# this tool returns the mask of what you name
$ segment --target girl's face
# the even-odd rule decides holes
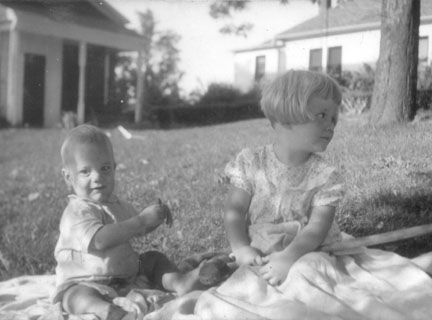
[[[67,169],[63,169],[62,173],[68,185],[72,187],[77,196],[97,202],[104,202],[108,201],[114,189],[115,181],[115,165],[111,150],[106,145],[82,144],[75,147],[72,164]]]
[[[339,106],[332,100],[312,96],[308,102],[308,109],[312,113],[313,119],[310,121],[302,124],[284,125],[279,125],[278,132],[278,141],[288,152],[301,152],[308,153],[321,152],[325,151],[328,145],[332,139],[338,116],[338,110]]]

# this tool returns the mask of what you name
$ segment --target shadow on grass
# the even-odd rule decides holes
[[[432,194],[430,186],[427,188],[421,188],[412,190],[408,190],[403,193],[384,191],[378,193],[372,198],[359,201],[353,206],[349,208],[345,204],[345,214],[341,215],[339,223],[344,231],[357,237],[382,233],[427,224],[432,224]],[[432,250],[432,233],[428,235],[406,239],[400,241],[376,246],[376,248],[393,251],[399,254],[410,258]]]

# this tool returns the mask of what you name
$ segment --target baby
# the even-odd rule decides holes
[[[338,117],[338,111],[341,100],[341,92],[336,82],[324,74],[307,71],[299,71],[291,70],[277,77],[265,86],[262,93],[261,106],[274,131],[274,138],[271,144],[252,149],[248,148],[242,150],[235,159],[228,163],[225,170],[231,186],[224,215],[225,229],[234,255],[239,265],[256,265],[260,274],[272,285],[277,285],[284,281],[292,265],[302,256],[317,249],[321,244],[341,240],[341,234],[334,220],[336,208],[343,196],[343,185],[335,168],[329,165],[317,153],[325,151],[333,136]]]
[[[166,290],[181,295],[199,287],[199,267],[183,274],[163,253],[152,251],[139,255],[132,250],[129,239],[150,233],[166,221],[169,225],[172,221],[170,209],[160,202],[148,207],[138,214],[131,205],[117,198],[114,194],[116,165],[111,142],[104,132],[96,127],[88,125],[80,125],[69,132],[61,148],[62,174],[67,184],[74,192],[69,197],[69,202],[63,213],[60,224],[60,235],[55,249],[57,286],[53,301],[60,301],[64,311],[70,314],[93,314],[102,319],[112,320],[134,318],[135,314],[130,314],[111,302],[113,298],[124,293],[125,289],[143,280],[157,288]]]

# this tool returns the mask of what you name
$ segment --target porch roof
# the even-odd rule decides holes
[[[91,0],[69,0],[65,1],[47,0],[0,0],[0,6],[4,6],[10,12],[5,16],[9,17],[9,24],[18,30],[30,33],[61,38],[78,41],[83,41],[94,44],[115,48],[121,50],[140,50],[143,46],[143,39],[141,35],[135,31],[125,28],[128,20],[117,11],[104,0],[93,1]]]

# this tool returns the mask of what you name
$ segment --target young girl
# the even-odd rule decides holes
[[[336,207],[343,196],[344,187],[336,170],[325,162],[317,153],[325,151],[333,136],[338,116],[338,109],[341,102],[341,92],[336,82],[324,74],[307,71],[288,71],[267,84],[262,92],[261,106],[274,131],[274,143],[253,149],[247,148],[242,150],[235,159],[227,164],[225,171],[232,187],[229,194],[224,219],[227,236],[237,263],[241,265],[259,265],[258,271],[270,285],[277,285],[284,281],[291,266],[302,256],[317,249],[322,244],[341,240],[341,234],[334,220]]]

